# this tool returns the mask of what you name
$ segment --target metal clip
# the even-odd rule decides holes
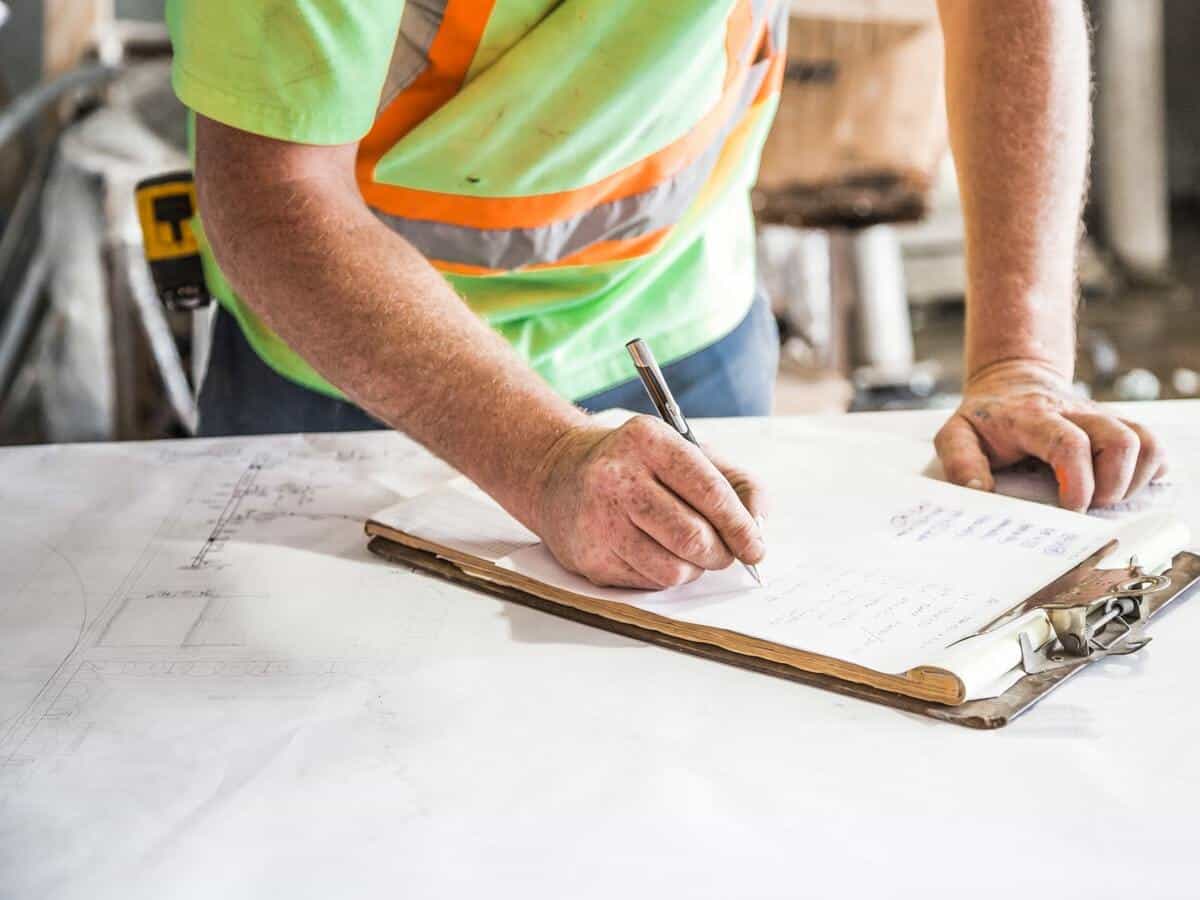
[[[1130,561],[1127,576],[1113,584],[1102,594],[1080,603],[1048,602],[1041,605],[1052,626],[1054,637],[1041,648],[1034,648],[1028,634],[1022,633],[1019,638],[1022,656],[1022,667],[1028,675],[1076,665],[1085,660],[1095,660],[1114,655],[1126,655],[1139,651],[1151,641],[1144,634],[1146,597],[1170,586],[1170,579],[1161,575],[1147,575],[1134,556]]]

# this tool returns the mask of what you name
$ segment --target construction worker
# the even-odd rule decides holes
[[[642,416],[615,430],[594,423],[583,410],[646,406],[623,345],[637,335],[652,343],[682,406],[692,416],[768,413],[779,344],[766,302],[755,287],[753,222],[748,195],[781,82],[787,3],[767,0],[167,0],[176,93],[195,114],[195,165],[207,278],[222,305],[200,406],[206,434],[392,427],[416,439],[467,475],[543,539],[561,563],[598,583],[642,587],[673,586],[738,559],[755,564],[765,552],[760,525],[767,499],[750,474],[711,459],[657,420]],[[1055,467],[1065,507],[1113,502],[1146,483],[1164,464],[1150,433],[1076,397],[1072,390],[1076,247],[1089,139],[1088,45],[1082,0],[942,0],[950,124],[965,212],[969,281],[964,401],[937,437],[937,450],[951,480],[986,490],[992,467],[1034,455]]]

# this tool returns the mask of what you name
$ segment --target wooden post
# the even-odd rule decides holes
[[[44,74],[49,78],[75,68],[83,57],[94,47],[100,34],[114,21],[114,0],[45,0],[44,47]]]

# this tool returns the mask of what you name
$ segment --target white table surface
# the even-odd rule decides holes
[[[1158,640],[1136,657],[1095,666],[1006,730],[974,732],[656,648],[453,587],[375,560],[366,552],[361,519],[445,476],[444,470],[396,435],[368,434],[8,449],[0,456],[0,897],[448,897],[1199,896],[1200,892],[1200,713],[1200,601],[1184,602],[1151,627]],[[1182,492],[1175,511],[1200,527],[1200,402],[1131,407],[1169,439]],[[876,447],[891,432],[895,463],[917,471],[930,456],[927,441],[941,414],[856,415],[836,421]],[[728,428],[763,427],[786,437],[791,419],[766,423],[711,422],[699,426],[715,443]]]

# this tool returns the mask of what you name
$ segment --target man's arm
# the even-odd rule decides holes
[[[543,539],[563,564],[601,583],[643,587],[675,585],[738,559],[756,563],[764,553],[754,515],[763,501],[750,478],[726,467],[728,482],[706,456],[661,423],[641,416],[615,431],[599,428],[540,379],[491,328],[475,316],[419,252],[377,220],[363,203],[354,176],[355,144],[329,147],[290,143],[257,136],[197,116],[196,163],[199,206],[207,235],[228,281],[263,320],[332,384],[381,421],[410,435],[466,474]]]
[[[964,400],[935,441],[947,476],[954,482],[991,490],[991,467],[1008,465],[1030,455],[1054,467],[1062,505],[1075,509],[1110,504],[1141,488],[1165,467],[1162,451],[1146,428],[1116,418],[1073,394],[1077,250],[1090,135],[1088,38],[1082,0],[938,0],[946,47],[947,107],[965,218],[968,277]]]

